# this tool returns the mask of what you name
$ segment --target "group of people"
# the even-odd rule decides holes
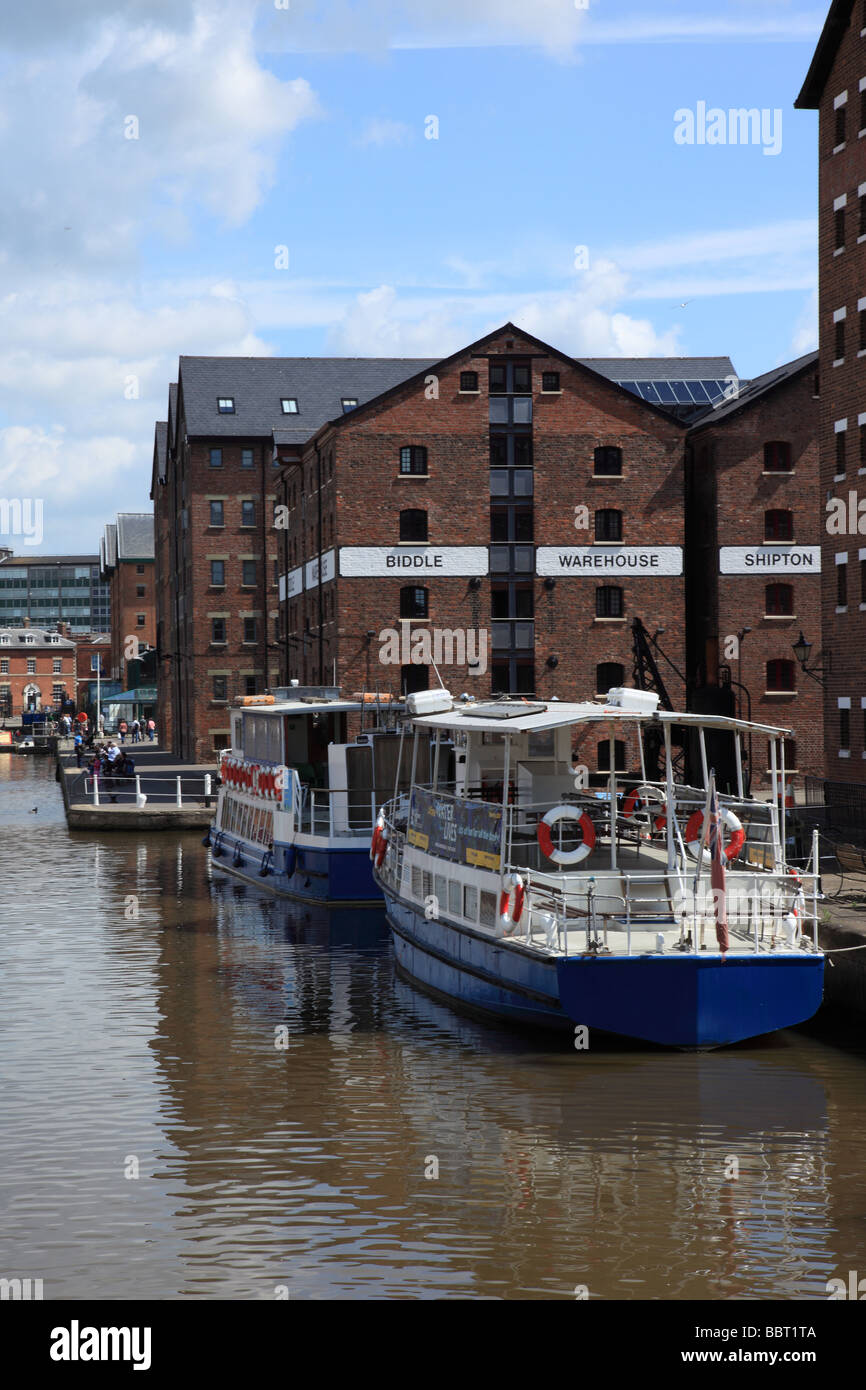
[[[146,732],[149,741],[154,742],[156,730],[155,721],[151,718],[145,721],[135,718],[130,726],[124,718],[118,723],[118,730],[122,744],[125,743],[126,736],[130,733],[133,744],[143,740]]]
[[[112,739],[105,743],[99,743],[95,745],[93,757],[87,766],[87,772],[110,792],[110,800],[115,803],[116,797],[112,790],[116,791],[118,779],[129,779],[135,776],[135,763]],[[76,756],[80,767],[82,750],[78,740],[81,735],[76,735]]]

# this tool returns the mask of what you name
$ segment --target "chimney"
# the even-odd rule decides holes
[[[31,620],[30,620],[29,616],[23,618],[23,626],[29,629]]]

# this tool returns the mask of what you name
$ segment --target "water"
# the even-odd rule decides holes
[[[377,912],[324,915],[212,876],[197,834],[103,835],[67,832],[51,762],[6,755],[0,765],[0,1276],[43,1278],[45,1298],[424,1298],[572,1298],[582,1285],[593,1299],[825,1299],[827,1279],[866,1269],[866,1057],[797,1032],[709,1055],[672,1054],[595,1042],[589,1053],[459,1016],[396,978],[384,920]]]

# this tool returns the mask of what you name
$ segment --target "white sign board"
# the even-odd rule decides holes
[[[821,547],[767,546],[753,548],[720,547],[720,573],[724,575],[734,575],[821,574]]]
[[[443,547],[402,545],[394,547],[343,547],[340,551],[340,575],[347,577],[399,577],[446,576],[467,577],[487,575],[489,566],[487,547]]]
[[[298,567],[287,575],[285,579],[286,598],[292,598],[303,592],[303,567]]]
[[[537,575],[549,576],[570,575],[598,578],[617,576],[627,577],[680,576],[683,572],[683,553],[681,547],[632,547],[598,545],[589,547],[538,547],[536,554]]]
[[[333,549],[324,554],[321,558],[321,565],[322,573],[321,580],[323,584],[333,579],[335,575],[335,553]],[[307,563],[305,569],[305,588],[309,589],[318,585],[319,581],[319,556]]]

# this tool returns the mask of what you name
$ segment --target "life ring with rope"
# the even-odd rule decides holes
[[[667,799],[665,793],[659,789],[648,785],[642,785],[632,788],[626,795],[623,810],[624,818],[629,819],[637,813],[649,808],[649,798],[654,797],[664,808],[664,813],[657,816],[652,823],[654,829],[660,831],[666,828],[667,820]]]
[[[523,912],[526,895],[525,883],[519,873],[505,876],[503,883],[503,887],[500,898],[499,917],[501,926],[506,933],[510,933],[519,923]]]

